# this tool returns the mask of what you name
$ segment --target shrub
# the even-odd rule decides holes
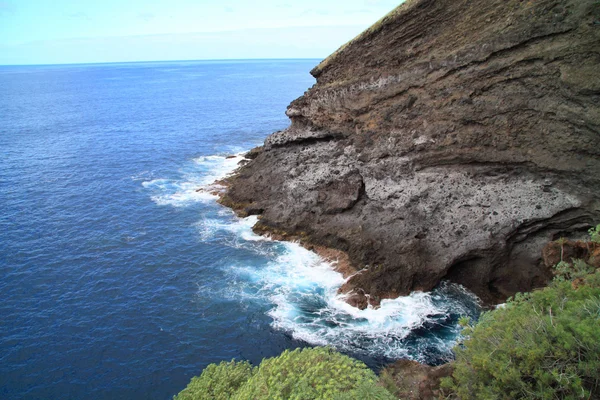
[[[575,259],[570,263],[561,261],[553,267],[555,276],[554,279],[560,281],[564,281],[566,280],[571,281],[580,278],[582,278],[594,272],[595,268],[584,261],[580,259]]]
[[[263,360],[259,366],[253,369],[248,362],[233,362],[209,365],[199,377],[194,377],[186,388],[176,396],[174,400],[219,400],[223,399],[242,400],[280,399],[301,400],[335,399],[354,400],[391,400],[395,398],[382,387],[377,385],[377,377],[364,363],[336,352],[329,348],[306,348],[290,351],[286,350],[280,356]]]
[[[468,338],[456,351],[455,369],[452,377],[444,380],[441,386],[452,391],[456,397],[463,399],[534,399],[597,398],[600,394],[600,271],[583,279],[583,284],[576,289],[567,281],[555,281],[547,288],[527,294],[517,296],[505,307],[483,314],[476,326],[464,330]]]
[[[187,387],[173,398],[176,400],[194,400],[198,399],[207,400],[229,400],[238,390],[241,385],[247,382],[250,377],[255,373],[255,369],[246,361],[236,362],[232,360],[231,362],[222,362],[219,364],[210,364],[202,373],[199,377],[193,377]]]
[[[257,399],[279,399],[302,400],[331,399],[344,392],[343,399],[394,399],[385,389],[376,386],[377,377],[364,363],[336,352],[329,348],[306,348],[290,351],[286,350],[280,356],[263,360],[259,367],[257,373],[236,393],[235,400]]]
[[[356,388],[349,391],[348,392],[338,393],[333,396],[332,400],[395,400],[396,398],[387,390],[383,387],[377,385],[370,381],[362,381]]]

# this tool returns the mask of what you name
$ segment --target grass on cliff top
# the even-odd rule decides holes
[[[362,40],[371,35],[376,33],[395,19],[401,14],[408,11],[415,4],[420,0],[403,0],[400,5],[395,8],[364,31],[354,38],[340,47],[333,53],[318,64],[311,72],[314,75],[320,73],[329,65],[349,46]]]

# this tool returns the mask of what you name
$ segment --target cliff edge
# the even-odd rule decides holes
[[[361,307],[417,290],[431,290],[442,278],[463,284],[488,302],[500,301],[511,294],[544,285],[551,275],[541,260],[541,249],[551,239],[584,231],[600,218],[600,2],[591,0],[409,0],[311,70],[318,82],[286,109],[292,126],[267,138],[263,147],[250,152],[251,161],[238,170],[221,202],[244,214],[261,214],[256,228],[346,252],[354,270],[342,290],[351,294],[350,302]]]

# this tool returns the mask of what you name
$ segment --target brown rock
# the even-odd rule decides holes
[[[381,373],[383,384],[393,381],[396,391],[395,395],[402,399],[411,400],[431,400],[441,398],[440,387],[440,379],[451,375],[453,371],[453,367],[450,363],[435,367],[422,364],[409,360],[400,360],[395,363],[385,368]],[[392,389],[391,385],[385,385]]]
[[[347,254],[345,252],[335,249],[322,246],[313,245],[307,244],[305,247],[319,254],[322,258],[331,263],[336,271],[341,273],[345,279],[356,273],[357,271],[352,265]]]
[[[573,289],[576,290],[585,285],[585,279],[583,278],[575,278],[571,283]]]
[[[222,202],[243,212],[248,208],[262,211],[260,224],[289,235],[301,235],[305,242],[347,252],[352,265],[362,272],[351,277],[344,289],[380,299],[433,288],[442,278],[464,284],[488,302],[499,301],[512,294],[544,285],[552,276],[539,255],[546,242],[571,233],[582,232],[600,220],[600,30],[600,6],[596,0],[409,0],[312,70],[318,83],[291,104],[286,112],[293,124],[286,130],[272,134],[231,182]]]
[[[590,256],[590,248],[588,243],[583,241],[574,241],[562,239],[550,242],[543,248],[542,255],[546,267],[550,268],[562,261],[570,263],[575,259],[579,259],[588,260]]]
[[[588,263],[596,268],[600,268],[600,243],[595,243],[593,248],[591,251],[591,255],[589,259],[588,258]]]
[[[600,243],[585,241],[575,241],[560,239],[549,243],[545,246],[542,252],[543,259],[546,267],[550,268],[562,261],[570,263],[577,259],[582,260],[588,264],[600,269]]]

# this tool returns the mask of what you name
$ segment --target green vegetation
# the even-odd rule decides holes
[[[591,241],[596,243],[600,243],[600,224],[596,225],[598,226],[592,228],[588,231],[590,235]]]
[[[256,371],[247,361],[238,362],[232,361],[230,362],[222,362],[219,364],[210,364],[202,373],[199,377],[193,377],[187,387],[174,398],[178,400],[209,399],[216,400],[229,400],[238,390],[238,389],[252,377]]]
[[[258,367],[252,368],[247,362],[212,364],[198,377],[194,377],[186,388],[175,397],[176,400],[191,399],[214,400],[229,399],[239,400],[256,399],[276,399],[315,400],[319,399],[346,400],[358,399],[365,400],[390,400],[395,398],[382,387],[377,385],[377,376],[361,362],[336,352],[329,348],[307,348],[283,352],[280,356],[263,360]]]
[[[443,378],[441,386],[447,398],[482,400],[541,399],[600,399],[600,270],[587,263],[596,265],[593,257],[586,256],[586,260],[573,259],[569,262],[563,261],[563,247],[570,243],[565,239],[559,239],[561,261],[555,267],[555,279],[548,287],[530,293],[518,294],[503,307],[483,314],[474,326],[467,317],[460,320],[466,340],[455,348],[456,356],[452,376]],[[361,362],[336,352],[329,348],[313,348],[283,352],[280,356],[264,360],[257,368],[246,362],[235,362],[212,364],[198,377],[193,378],[190,383],[175,399],[238,400],[284,399],[307,400],[327,399],[336,400],[388,400],[404,394],[419,395],[420,387],[404,387],[417,383],[410,374],[397,376],[384,370],[380,379]],[[589,255],[596,251],[600,242],[600,225],[589,230],[591,242],[576,245],[587,249]]]
[[[566,280],[564,274],[545,289],[515,296],[505,307],[483,314],[475,326],[466,328],[464,333],[469,337],[456,351],[455,369],[452,378],[446,378],[441,385],[452,393],[451,397],[463,399],[582,399],[596,398],[600,393],[600,270],[583,278],[581,284],[577,286]]]
[[[571,264],[565,261],[560,261],[558,264],[554,266],[555,280],[562,281],[571,281],[576,279],[583,278],[588,275],[594,272],[595,268],[584,261],[579,259],[574,259]]]

